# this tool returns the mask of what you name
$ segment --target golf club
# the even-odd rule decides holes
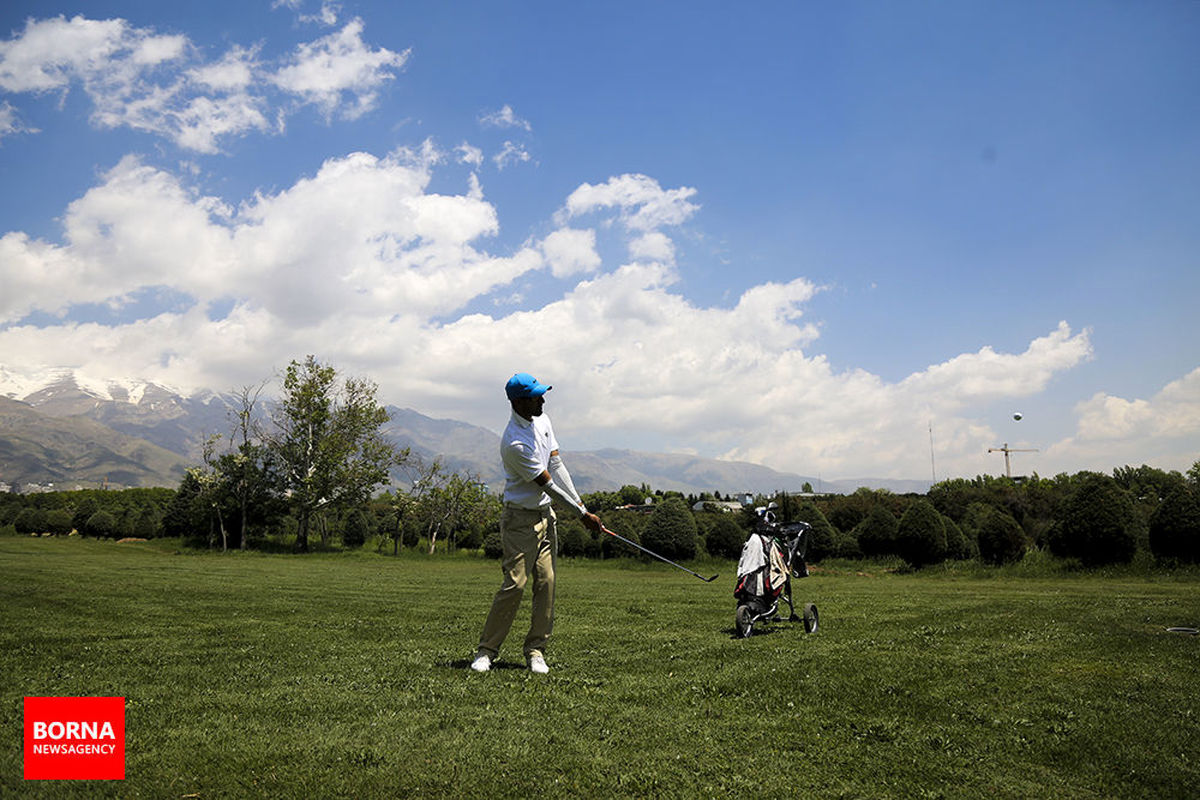
[[[706,578],[697,573],[670,560],[608,529],[602,525],[601,530],[605,533],[616,538],[625,543],[654,557],[688,573],[706,582],[710,582],[716,579],[720,575],[715,575]]]

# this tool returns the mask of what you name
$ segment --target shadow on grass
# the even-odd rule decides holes
[[[492,662],[491,671],[502,670],[527,670],[528,668],[524,662],[514,662],[502,660],[497,660]],[[458,670],[468,670],[473,660],[474,659],[458,659],[448,662],[443,662],[440,666],[451,669]]]
[[[789,629],[782,623],[777,623],[765,625],[757,622],[751,630],[750,637],[742,637],[738,632],[736,627],[725,628],[722,632],[728,634],[730,639],[754,638],[782,633]]]

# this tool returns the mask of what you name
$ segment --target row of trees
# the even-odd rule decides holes
[[[439,462],[426,463],[391,444],[380,430],[389,417],[375,400],[376,385],[363,379],[339,380],[336,370],[310,356],[290,364],[282,378],[282,396],[264,412],[259,401],[262,385],[240,391],[228,434],[209,439],[200,465],[188,471],[177,490],[91,491],[0,497],[0,524],[21,533],[70,533],[110,538],[172,536],[215,548],[269,546],[284,541],[305,552],[314,536],[325,546],[360,547],[371,541],[379,551],[424,545],[431,553],[439,543],[498,555],[500,502],[476,477],[447,471]],[[632,485],[583,497],[614,531],[676,561],[702,554],[734,559],[755,522],[753,508],[774,502],[779,520],[807,520],[813,527],[809,559],[898,557],[917,568],[949,559],[975,558],[996,564],[1019,560],[1031,546],[1090,565],[1128,562],[1141,550],[1161,559],[1200,562],[1200,465],[1198,461],[1186,475],[1148,467],[1120,467],[1110,475],[1089,472],[1017,479],[983,476],[939,482],[925,495],[901,495],[863,488],[847,496],[779,495],[752,497],[741,513],[729,513],[719,493],[686,496]],[[593,536],[572,519],[560,523],[560,550],[564,555],[607,557],[632,551],[615,540]],[[396,468],[410,476],[409,489],[378,494]]]
[[[758,496],[740,513],[727,513],[714,504],[693,509],[696,498],[634,486],[584,496],[588,506],[601,512],[609,529],[677,561],[705,555],[736,559],[755,518],[753,508],[774,502],[779,520],[805,520],[813,526],[809,560],[899,557],[915,568],[950,560],[976,558],[995,565],[1020,560],[1031,546],[1088,566],[1128,562],[1141,550],[1161,560],[1200,563],[1200,465],[1198,461],[1186,476],[1147,467],[1116,469],[1111,476],[1090,472],[1022,480],[984,476],[940,482],[926,495],[898,495],[882,490],[861,489],[849,495],[812,497],[791,495]],[[140,489],[121,492],[85,491],[24,496],[0,495],[0,526],[11,525],[17,533],[79,533],[101,537],[176,535],[201,545],[222,546],[216,534],[222,519],[236,520],[237,544],[266,547],[281,541],[300,543],[304,506],[293,506],[276,489],[244,500],[235,490],[220,496],[193,471],[178,489]],[[434,549],[439,542],[499,557],[500,500],[475,479],[408,460],[417,477],[408,491],[393,491],[353,502],[315,505],[308,522],[324,547],[372,547],[396,555],[402,547]],[[559,525],[560,553],[569,557],[637,556],[636,552],[611,537],[595,537],[565,514]]]

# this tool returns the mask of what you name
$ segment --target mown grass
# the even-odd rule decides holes
[[[0,539],[0,708],[0,796],[175,797],[725,797],[745,793],[803,797],[1194,797],[1200,782],[1200,704],[1195,693],[1200,639],[1165,632],[1168,626],[1200,624],[1200,576],[1194,571],[1165,574],[1014,576],[967,567],[908,574],[837,564],[798,583],[798,595],[820,605],[823,628],[814,636],[782,623],[748,640],[733,639],[732,564],[710,585],[659,564],[563,561],[550,676],[532,676],[519,660],[527,605],[494,672],[477,676],[466,668],[499,575],[496,563],[465,556],[177,554],[169,543],[128,544],[56,539]],[[24,782],[21,778],[21,699],[28,695],[120,695],[127,698],[127,779],[123,782]]]

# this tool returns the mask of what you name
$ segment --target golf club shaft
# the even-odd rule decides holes
[[[719,576],[717,575],[707,578],[660,555],[610,530],[602,525],[601,528],[604,532],[641,551],[707,582],[711,582]]]

